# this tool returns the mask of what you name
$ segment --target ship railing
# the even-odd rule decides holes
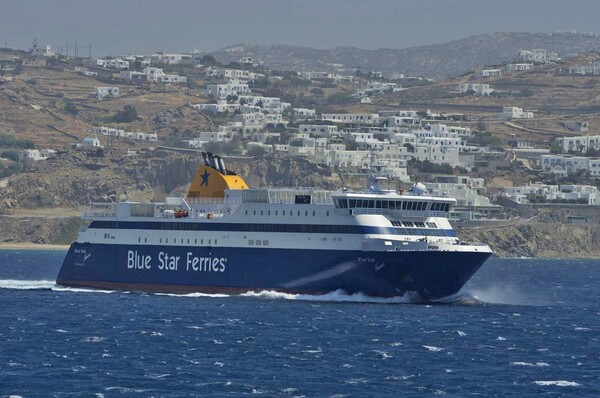
[[[197,204],[238,204],[242,203],[242,199],[238,197],[219,198],[215,198],[203,197],[202,198],[186,197],[185,201],[188,205]]]
[[[409,210],[394,210],[379,208],[352,208],[352,214],[357,215],[367,214],[380,215],[387,215],[391,216],[395,218],[400,217],[414,217],[418,218],[429,217],[435,217],[448,218],[448,212],[438,211],[433,211],[429,210],[425,211]],[[346,213],[349,209],[339,209]]]
[[[487,247],[489,245],[483,242],[473,241],[466,241],[456,238],[452,243],[453,245],[468,246],[474,246],[483,247],[483,246]]]
[[[82,218],[86,219],[105,218],[115,218],[116,216],[116,212],[93,211],[92,211],[84,211],[82,215]]]

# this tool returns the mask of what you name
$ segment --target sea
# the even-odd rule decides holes
[[[262,291],[239,295],[180,295],[115,292],[60,287],[53,283],[66,252],[60,251],[0,250],[0,397],[229,397],[252,396],[277,397],[426,397],[430,396],[477,397],[600,397],[600,260],[490,259],[458,295],[431,304],[411,304],[407,298],[381,299],[335,292],[322,296],[293,295]]]

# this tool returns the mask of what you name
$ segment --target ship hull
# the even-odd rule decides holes
[[[370,296],[389,297],[415,293],[423,300],[437,299],[457,293],[491,254],[486,252],[414,251],[392,251],[388,252],[366,251],[261,248],[244,248],[95,244],[74,242],[71,246],[58,275],[57,283],[65,286],[172,293],[241,293],[250,291],[271,290],[294,293],[322,294],[333,291],[342,290],[350,294],[361,292]]]

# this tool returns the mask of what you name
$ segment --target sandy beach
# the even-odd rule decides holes
[[[61,250],[65,251],[69,249],[69,245],[62,245],[42,244],[38,244],[27,242],[16,242],[14,243],[0,243],[0,250]]]

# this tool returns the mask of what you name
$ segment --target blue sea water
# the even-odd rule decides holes
[[[234,397],[249,395],[272,397],[495,396],[551,396],[600,397],[600,260],[519,260],[491,259],[471,280],[461,294],[438,305],[403,304],[401,299],[374,299],[335,292],[323,297],[290,295],[265,292],[237,296],[192,294],[184,296],[100,291],[64,288],[53,284],[65,252],[0,250],[0,396],[41,397]]]

